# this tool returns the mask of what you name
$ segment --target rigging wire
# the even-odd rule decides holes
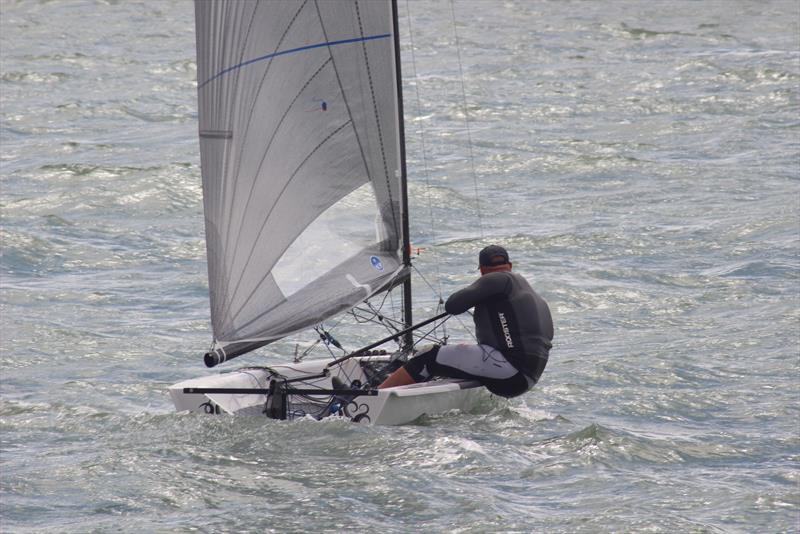
[[[434,217],[430,178],[430,171],[428,165],[427,149],[424,125],[422,120],[418,120],[418,130],[421,144],[424,173],[426,196],[429,215],[431,236],[433,243],[437,243],[436,226]],[[410,53],[415,92],[417,112],[417,117],[422,117],[422,107],[419,87],[420,83],[416,62],[415,47],[411,19],[411,12],[409,0],[406,0],[406,18],[408,26],[409,42]],[[436,278],[439,289],[435,292],[441,300],[442,291],[441,282],[442,277],[441,272],[440,261],[434,256],[434,262],[436,266],[437,276]],[[434,246],[433,250],[434,255],[439,255]]]
[[[458,35],[454,4],[454,0],[450,0],[453,29],[456,45],[461,86],[462,96],[462,106],[466,131],[467,135],[469,156],[473,180],[478,224],[481,238],[484,239],[484,234],[482,222],[481,206],[478,193],[477,175],[476,174],[469,118],[466,100],[466,95],[461,54],[460,40]]]
[[[444,344],[440,338],[436,336],[431,336],[431,334],[437,330],[441,326],[449,320],[452,316],[448,315],[443,318],[440,322],[436,323],[432,326],[430,330],[423,334],[417,334],[418,340],[414,344],[414,346],[418,345],[422,341],[426,340],[431,341],[438,343]]]
[[[431,240],[434,244],[432,251],[436,274],[435,280],[437,288],[432,285],[415,265],[411,265],[415,271],[434,294],[438,297],[437,310],[441,310],[443,306],[443,296],[441,262],[441,254],[436,246],[438,244],[437,229],[434,215],[432,190],[428,160],[428,154],[425,131],[424,120],[417,120],[422,153],[426,196],[430,225]],[[410,0],[406,0],[406,17],[408,28],[410,55],[414,83],[417,117],[423,117],[420,87],[420,82],[416,59],[413,27],[411,23],[411,13]],[[444,321],[442,327],[442,338],[446,341],[448,337]]]
[[[438,296],[438,301],[437,305],[436,314],[440,313],[444,308],[444,301],[441,292],[441,284],[440,286],[440,290],[438,291],[434,288],[422,273],[416,266],[412,266],[414,270],[423,281],[428,287],[432,291]],[[442,326],[442,337],[445,341],[448,338],[445,324],[443,321]],[[442,280],[439,280],[440,285]]]
[[[477,342],[477,339],[473,330],[467,327],[464,322],[459,315],[452,315],[466,331],[469,332],[470,336]],[[428,286],[432,291],[433,289],[430,284],[420,271],[414,268],[417,273],[420,277]],[[444,304],[440,294],[440,299],[437,308],[437,314],[443,308]],[[443,333],[442,338],[446,340],[448,337],[446,333],[446,328],[442,322]]]

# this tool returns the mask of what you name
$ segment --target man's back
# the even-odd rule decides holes
[[[474,306],[475,310],[474,317],[478,342],[491,346],[507,354],[520,357],[533,356],[547,358],[554,334],[551,315],[547,304],[521,275],[508,271],[485,274],[468,287],[453,294],[448,300],[445,307],[449,313],[461,313]]]

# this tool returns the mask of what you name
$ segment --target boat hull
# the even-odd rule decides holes
[[[452,410],[470,410],[490,394],[476,380],[442,379],[428,382],[378,390],[376,395],[362,395],[351,398],[333,397],[329,394],[304,395],[301,403],[289,401],[286,419],[292,419],[309,416],[319,419],[333,415],[348,418],[356,422],[386,425],[396,425],[408,423],[424,415],[431,415]],[[266,417],[266,407],[269,395],[263,392],[253,393],[187,393],[188,388],[223,388],[268,390],[276,376],[280,376],[278,381],[304,379],[292,384],[299,388],[329,390],[333,388],[331,381],[333,374],[346,383],[366,383],[368,378],[363,369],[361,359],[354,358],[331,370],[330,376],[313,377],[322,373],[330,360],[319,360],[267,367],[249,367],[226,373],[187,380],[170,386],[169,392],[177,411],[207,414],[224,414]],[[363,359],[372,365],[376,362],[375,358]]]

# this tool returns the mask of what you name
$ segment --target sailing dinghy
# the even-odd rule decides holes
[[[209,368],[299,332],[315,329],[326,346],[339,344],[322,325],[327,319],[365,307],[391,330],[390,336],[338,357],[243,368],[231,372],[183,381],[168,388],[177,410],[213,414],[253,415],[278,419],[335,415],[377,424],[404,424],[426,414],[470,408],[488,393],[477,382],[449,379],[379,390],[373,387],[414,352],[421,327],[447,319],[444,314],[412,326],[411,272],[400,59],[396,0],[303,0],[291,1],[195,0],[200,145],[213,342],[203,359]],[[402,318],[392,324],[371,303],[394,290],[402,293]],[[397,350],[372,350],[396,340]]]

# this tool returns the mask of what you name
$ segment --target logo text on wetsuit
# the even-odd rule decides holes
[[[504,313],[498,312],[500,323],[505,339],[508,348],[515,348],[513,343],[508,325],[508,322],[506,318]]]

